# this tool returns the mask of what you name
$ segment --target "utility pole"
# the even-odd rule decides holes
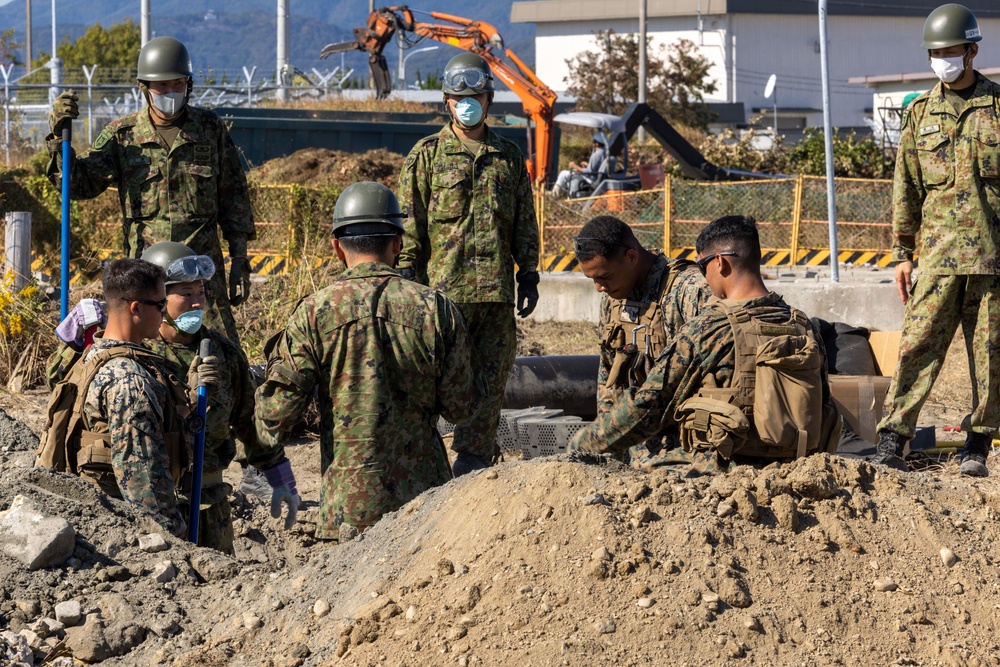
[[[141,0],[141,46],[146,44],[150,39],[150,0]]]
[[[32,49],[32,9],[31,0],[26,0],[26,60],[25,64],[27,72],[31,70]]]
[[[827,183],[827,201],[829,228],[829,239],[831,280],[839,283],[839,274],[838,245],[836,219],[834,168],[834,164],[829,86],[829,71],[827,45],[827,0],[818,0],[819,29],[821,61],[822,95],[824,116],[825,160]],[[796,258],[792,258],[793,264]]]
[[[286,101],[288,97],[288,85],[292,83],[294,78],[294,69],[290,63],[289,50],[289,5],[288,0],[277,0],[277,76],[278,80],[277,99],[281,101]]]
[[[638,103],[646,103],[647,97],[647,0],[640,0],[639,19],[639,39],[638,50],[639,58]],[[645,133],[644,128],[639,127],[638,138],[640,144],[645,141]]]

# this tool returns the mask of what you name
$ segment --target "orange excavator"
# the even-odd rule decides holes
[[[544,185],[550,178],[553,160],[553,111],[557,96],[511,50],[504,47],[503,39],[494,26],[487,23],[437,12],[425,12],[433,19],[447,24],[416,21],[413,10],[404,5],[384,7],[372,12],[365,27],[354,28],[355,41],[328,44],[320,53],[321,59],[343,51],[360,50],[368,53],[371,72],[378,99],[386,98],[391,90],[391,82],[386,60],[381,51],[397,32],[402,48],[410,48],[423,39],[428,38],[476,53],[488,62],[494,75],[521,99],[526,114],[534,126],[533,141],[529,124],[527,168],[533,181]]]

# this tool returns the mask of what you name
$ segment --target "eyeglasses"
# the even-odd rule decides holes
[[[738,253],[731,251],[725,251],[723,252],[713,253],[695,261],[703,276],[706,275],[707,265],[716,258],[730,256],[737,257]]]
[[[481,69],[473,67],[467,68],[457,68],[445,71],[442,77],[442,81],[448,90],[460,91],[466,88],[477,90],[482,88],[487,80],[493,77]]]
[[[142,304],[156,307],[161,312],[165,310],[167,303],[167,299],[165,298],[161,300],[155,301],[147,299],[121,297],[123,301],[132,302],[137,302]]]
[[[167,281],[172,282],[193,282],[199,280],[208,280],[212,278],[217,270],[213,258],[203,255],[192,255],[177,259],[170,263],[166,269]]]
[[[602,249],[606,249],[614,247],[630,248],[630,246],[621,243],[611,242],[600,238],[577,236],[572,236],[571,239],[573,243],[575,252],[580,253],[586,246],[590,246],[585,249],[593,250],[595,245]]]

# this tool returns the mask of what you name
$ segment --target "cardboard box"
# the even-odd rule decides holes
[[[843,375],[833,375],[829,377],[834,402],[845,420],[858,435],[873,444],[877,444],[878,438],[876,428],[882,417],[884,403],[891,377],[894,372],[898,361],[901,331],[873,331],[869,337],[869,342],[879,375],[873,376]]]

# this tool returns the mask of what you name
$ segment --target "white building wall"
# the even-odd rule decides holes
[[[710,100],[743,102],[749,115],[754,107],[771,108],[772,102],[762,96],[769,74],[776,74],[779,112],[784,108],[815,109],[805,117],[808,125],[822,125],[822,93],[818,17],[807,15],[738,14],[703,16],[703,31],[697,31],[697,17],[655,18],[648,21],[647,30],[655,49],[681,38],[692,40],[713,63],[711,73],[719,88]],[[828,23],[830,82],[833,125],[842,127],[863,126],[871,115],[872,91],[863,86],[846,82],[852,77],[929,70],[926,52],[919,47],[924,19],[920,17],[879,17],[829,16]],[[568,72],[567,59],[594,47],[594,31],[610,28],[620,33],[637,32],[637,21],[620,20],[598,26],[585,22],[537,23],[535,72],[554,90],[565,91]],[[976,61],[977,67],[1000,66],[1000,19],[980,20],[985,40]],[[608,76],[637,76],[637,72],[618,73]],[[988,49],[991,38],[997,42],[997,48]]]

